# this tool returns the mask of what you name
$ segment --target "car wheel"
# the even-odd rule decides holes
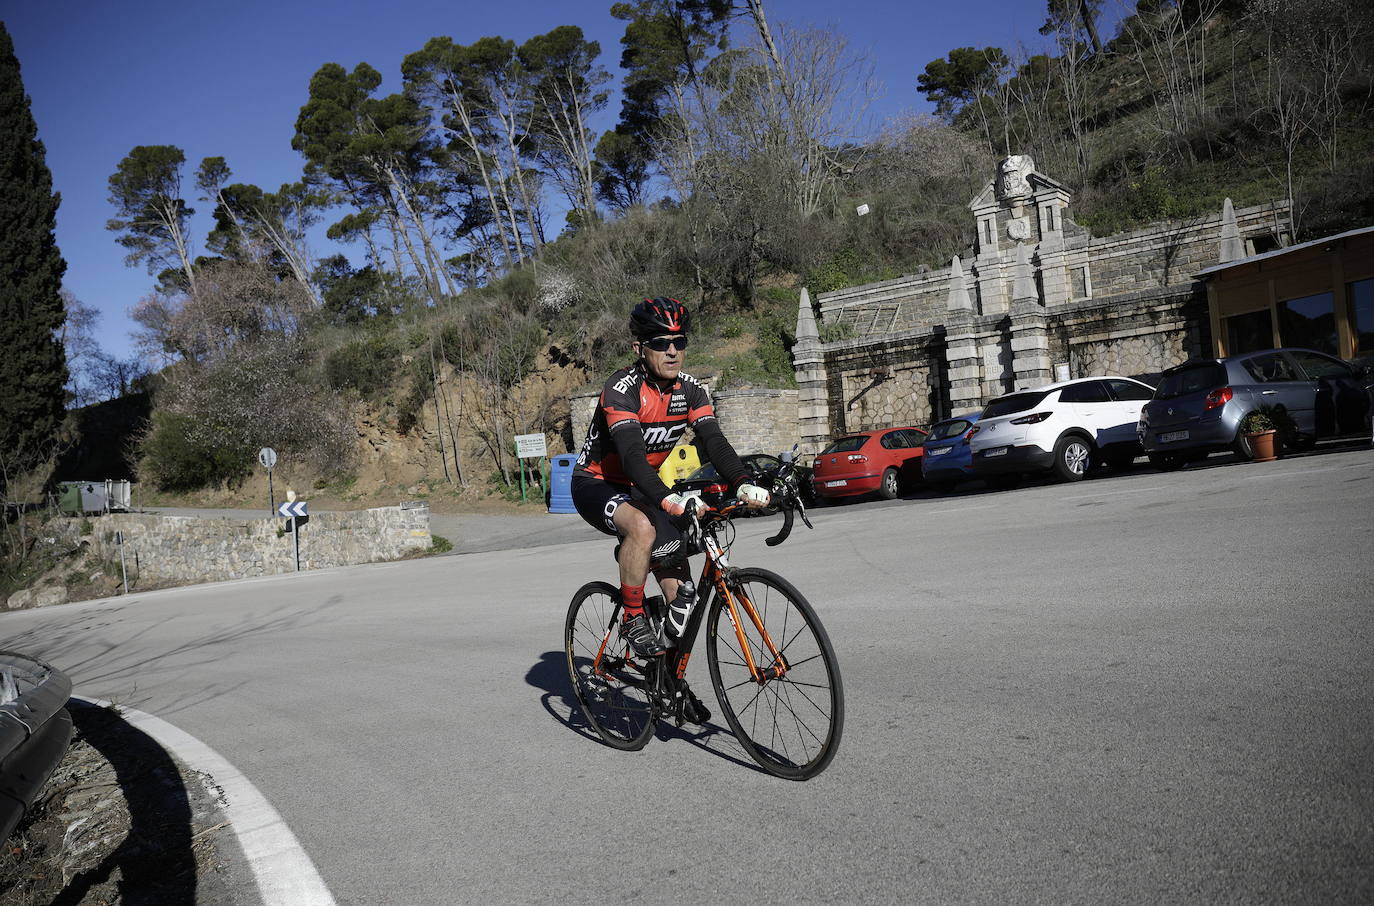
[[[879,490],[879,496],[888,500],[894,499],[898,496],[899,490],[899,480],[897,470],[889,467],[883,473]]]
[[[1076,435],[1069,435],[1060,439],[1056,444],[1054,452],[1054,471],[1059,479],[1065,481],[1078,481],[1085,477],[1092,465],[1093,451],[1091,444],[1085,439]]]
[[[1188,461],[1184,455],[1176,454],[1152,453],[1147,455],[1151,464],[1161,471],[1174,471],[1180,469]]]
[[[1253,447],[1249,440],[1243,432],[1238,430],[1235,438],[1232,444],[1232,449],[1236,455],[1238,462],[1251,462],[1254,458],[1254,452]]]

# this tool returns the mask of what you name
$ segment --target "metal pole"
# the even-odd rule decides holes
[[[122,532],[116,532],[116,539],[119,547],[121,563],[121,567],[124,595],[129,592],[123,535]]]
[[[267,469],[269,481],[269,519],[275,514],[275,499],[272,481],[272,469]]]
[[[300,571],[299,534],[299,524],[297,518],[293,516],[291,519],[291,525],[293,537],[295,558],[295,570]]]
[[[520,458],[519,451],[519,445],[517,441],[516,446],[516,456],[517,470],[519,475],[521,492],[521,499],[523,503],[526,499],[526,488],[524,470],[524,460]]]

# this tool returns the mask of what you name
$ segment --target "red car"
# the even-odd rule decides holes
[[[922,445],[926,437],[926,431],[913,427],[899,427],[851,434],[837,439],[816,456],[813,465],[813,487],[818,498],[832,499],[855,496],[876,491],[883,499],[893,499],[904,489],[922,481]]]

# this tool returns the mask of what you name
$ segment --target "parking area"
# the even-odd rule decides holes
[[[1058,494],[1070,499],[1115,493],[1138,493],[1164,489],[1185,475],[1216,470],[1241,470],[1247,479],[1265,478],[1269,472],[1281,472],[1286,475],[1322,469],[1336,464],[1337,460],[1327,460],[1331,456],[1364,455],[1374,462],[1374,447],[1367,438],[1340,438],[1319,443],[1309,450],[1299,453],[1288,453],[1272,464],[1241,461],[1231,452],[1216,453],[1189,464],[1179,471],[1159,471],[1143,457],[1138,457],[1129,468],[1111,468],[1100,466],[1089,471],[1082,481],[1062,484],[1051,473],[1024,476],[1014,487],[996,487],[981,479],[970,479],[949,490],[919,484],[904,491],[894,500],[884,500],[873,494],[820,502],[820,508],[898,506],[908,502],[977,497],[990,497],[1032,490],[1042,490],[1050,495]]]

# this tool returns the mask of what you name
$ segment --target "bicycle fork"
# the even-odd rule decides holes
[[[756,683],[761,686],[772,680],[780,678],[787,673],[789,666],[762,623],[756,607],[736,580],[732,578],[725,552],[711,539],[706,539],[711,554],[707,564],[715,563],[712,579],[725,604],[725,612],[732,626],[751,676]],[[760,667],[753,657],[752,648],[739,615],[741,609],[747,614],[761,641],[760,649],[766,648],[773,662],[766,667]]]

